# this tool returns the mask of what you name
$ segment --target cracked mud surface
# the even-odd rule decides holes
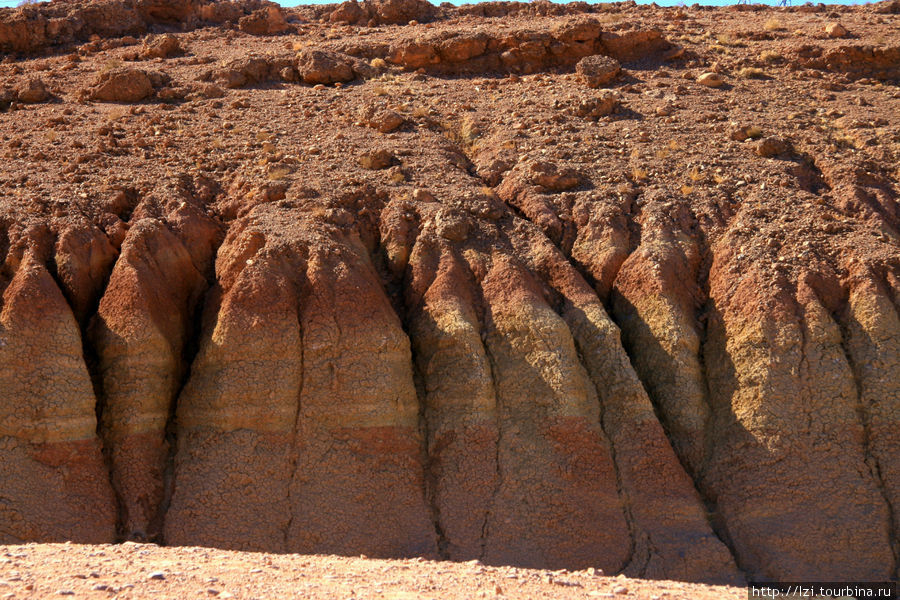
[[[900,41],[896,1],[859,8],[710,9],[491,3],[455,9],[402,0],[281,10],[261,2],[109,2],[40,5],[0,12],[0,107],[0,361],[0,543],[131,540],[265,552],[435,558],[542,569],[595,569],[637,577],[737,584],[749,579],[882,580],[897,576],[900,490],[900,187]],[[623,70],[588,78],[580,59],[597,54],[614,58]]]

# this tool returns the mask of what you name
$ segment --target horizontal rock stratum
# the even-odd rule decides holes
[[[900,527],[900,149],[899,36],[891,20],[896,5],[725,9],[494,3],[455,8],[411,0],[380,0],[288,9],[257,1],[101,0],[0,9],[0,49],[10,53],[0,64],[0,516],[0,542],[141,540],[239,550],[449,559],[548,569],[595,569],[638,577],[731,583],[753,580],[885,580],[897,577]],[[617,66],[608,78],[584,80],[591,63]],[[840,20],[848,36],[828,37],[823,25]]]

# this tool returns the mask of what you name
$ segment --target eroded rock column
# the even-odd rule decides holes
[[[30,249],[26,249],[18,265],[13,265],[14,275],[3,293],[0,315],[0,382],[0,446],[4,455],[0,467],[0,543],[15,543],[29,541],[49,542],[70,540],[85,543],[106,543],[114,541],[116,514],[115,503],[96,433],[95,398],[83,357],[80,331],[70,308],[51,275]]]

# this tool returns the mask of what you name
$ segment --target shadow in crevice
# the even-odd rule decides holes
[[[721,431],[735,432],[737,421],[729,400],[738,388],[735,368],[724,347],[725,334],[723,326],[710,324],[722,321],[714,302],[710,300],[707,306],[707,328],[702,329],[700,356],[696,357],[702,366],[706,387],[706,399],[710,412],[704,429],[703,456],[700,465],[694,464],[685,451],[684,441],[674,434],[672,422],[666,412],[662,398],[669,393],[665,385],[656,385],[654,375],[648,370],[676,374],[680,368],[678,363],[655,337],[649,324],[641,318],[636,307],[614,287],[610,296],[610,315],[622,333],[622,344],[631,363],[651,401],[656,416],[682,467],[693,482],[695,489],[705,508],[707,519],[713,532],[729,551],[738,568],[747,575],[751,573],[737,551],[726,522],[717,505],[717,490],[707,479],[707,472],[714,461],[717,441],[716,434]],[[752,441],[752,436],[747,431],[746,442]],[[710,328],[714,337],[710,341]],[[720,400],[714,403],[713,396]]]

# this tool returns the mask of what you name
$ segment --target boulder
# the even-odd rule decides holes
[[[92,87],[86,90],[88,97],[92,100],[104,102],[114,102],[129,103],[138,102],[151,96],[154,92],[154,86],[150,75],[146,71],[134,68],[117,68],[99,74]]]
[[[304,82],[310,84],[329,84],[352,81],[355,77],[350,58],[335,52],[323,50],[304,49],[298,54],[296,68]]]
[[[46,89],[44,82],[38,77],[29,77],[16,88],[16,94],[18,101],[28,104],[43,102],[50,98],[50,94]]]
[[[276,5],[271,5],[255,11],[249,15],[240,18],[238,24],[241,31],[254,35],[274,35],[286,32],[291,29],[284,16],[280,7]]]

